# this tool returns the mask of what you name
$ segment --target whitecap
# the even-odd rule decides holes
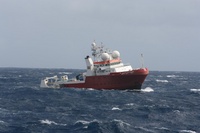
[[[95,119],[91,121],[79,120],[74,123],[76,124],[80,123],[84,125],[88,125],[93,122],[101,123],[101,122]]]
[[[121,120],[115,119],[112,121],[117,122],[118,122],[121,127],[124,127],[124,125],[128,126],[132,126],[130,124],[123,121]]]
[[[190,91],[196,92],[200,92],[200,89],[190,89]]]
[[[87,90],[88,90],[92,91],[96,89],[91,88],[87,88]]]
[[[180,130],[180,133],[197,133],[195,131],[189,130]]]
[[[91,121],[79,120],[75,122],[75,126],[77,124],[81,124],[85,127],[82,128],[87,129],[89,125],[90,124],[94,122],[101,123],[101,122],[95,119]]]
[[[165,127],[162,127],[157,129],[164,130],[169,130],[169,129]]]
[[[163,127],[155,127],[155,129],[157,129],[162,130],[169,131],[169,128]]]
[[[95,89],[91,88],[83,88],[79,89],[75,89],[78,90],[82,90],[91,91],[95,91]]]
[[[123,110],[117,107],[113,107],[112,110],[118,110],[120,111]]]
[[[76,124],[80,123],[84,125],[91,123],[89,121],[79,120],[74,123]]]
[[[154,92],[154,90],[150,87],[146,87],[145,89],[141,89],[142,92]]]
[[[68,75],[73,73],[70,72],[59,72],[59,74],[67,74]]]
[[[174,78],[178,76],[175,75],[167,75],[168,78]]]
[[[133,106],[135,104],[133,103],[127,103],[129,104],[124,104],[128,106]]]
[[[91,123],[89,121],[79,120],[75,122],[75,124],[79,124],[79,123],[84,125],[84,127],[82,128],[87,129],[89,127],[87,126]]]
[[[52,125],[50,124],[58,125],[56,122],[48,120],[49,119],[44,119],[46,120],[41,120],[39,121],[43,124],[45,124]]]
[[[170,81],[166,80],[161,80],[157,79],[156,81],[158,82],[167,83]]]
[[[7,124],[7,123],[1,120],[0,119],[0,124],[3,125]]]
[[[178,110],[175,110],[172,112],[176,113],[180,113],[182,111]]]
[[[51,124],[56,125],[66,126],[68,124],[59,124],[53,121],[51,121],[47,119],[43,120],[39,120],[42,124],[53,125]]]
[[[148,128],[142,127],[136,127],[134,128],[139,129],[146,132],[154,132],[154,131]]]

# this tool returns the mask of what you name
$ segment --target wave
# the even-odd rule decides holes
[[[171,78],[175,78],[180,76],[174,75],[168,75],[165,77]]]
[[[144,127],[139,127],[135,126],[134,128],[143,132],[152,132],[153,133],[154,131],[148,128]]]
[[[0,121],[0,125],[7,125],[7,123],[1,120]]]
[[[76,131],[85,132],[83,131],[102,132],[114,132],[112,131],[119,132],[124,132],[128,131],[131,127],[132,126],[128,123],[121,120],[115,119],[114,119],[110,121],[99,121],[95,119],[96,120],[88,121],[82,120],[78,120],[73,126],[73,127]]]
[[[79,120],[74,123],[76,124],[80,123],[84,125],[91,123],[92,122],[81,120]]]
[[[117,107],[113,107],[112,110],[118,110],[120,111],[123,110]]]
[[[163,130],[167,130],[165,131],[169,130],[169,128],[163,127],[155,127],[155,129]]]
[[[9,79],[9,77],[6,77],[0,76],[0,79]]]
[[[170,81],[166,80],[162,80],[156,79],[156,82],[168,83]]]
[[[200,89],[190,89],[190,91],[195,92],[200,92]]]
[[[48,120],[48,119],[44,120],[40,120],[40,121],[42,124],[46,124],[51,125],[51,124],[58,125],[56,122]]]
[[[92,91],[95,90],[95,89],[92,88],[88,88],[86,90]],[[85,88],[84,88],[85,89]]]
[[[132,103],[129,103],[124,105],[130,106],[134,106],[136,104]]]
[[[90,124],[94,122],[101,123],[101,122],[95,119],[91,121],[79,120],[75,122],[75,124],[79,124],[82,123],[80,124],[86,125]]]
[[[68,75],[73,73],[70,72],[60,72],[57,74],[67,74]]]
[[[180,133],[196,133],[196,131],[188,130],[180,130]]]
[[[130,124],[123,121],[122,120],[114,119],[113,122],[115,122],[119,123],[120,127],[128,126],[132,126]]]
[[[84,125],[88,125],[94,122],[101,123],[102,123],[102,122],[95,119],[91,121],[79,120],[74,123],[76,124],[80,124],[80,123]],[[115,119],[110,122],[116,122],[120,124],[120,125],[124,125],[131,126],[130,124],[123,121],[121,120]]]
[[[132,125],[128,123],[118,119],[114,119],[109,122],[102,122],[95,119],[91,121],[80,120],[76,121],[73,126],[75,126],[76,130],[81,130],[79,131],[86,130],[93,130],[94,127],[96,128],[97,127],[93,125],[97,125],[96,124],[100,126],[100,127],[102,126],[106,124],[107,130],[112,130],[113,128],[113,124],[117,126],[118,126],[119,130],[126,130],[134,127]],[[58,125],[65,126],[68,124],[60,124],[53,121],[51,121],[47,119],[43,120],[39,120],[42,124],[53,125]],[[138,129],[142,131],[149,132],[155,132],[153,131],[155,130],[144,127],[139,127],[135,126],[134,129]],[[188,130],[179,130],[180,133],[196,133],[196,131]],[[166,131],[170,131],[170,129],[163,127],[160,128],[156,127],[154,128],[157,129]],[[0,124],[5,123],[2,121],[0,121]],[[102,129],[94,129],[96,130],[100,130]],[[103,125],[99,125],[99,124],[103,124]]]
[[[82,128],[87,129],[89,125],[96,124],[98,124],[102,123],[102,122],[95,119],[91,121],[80,120],[76,121],[74,125],[75,126],[80,125],[78,126],[82,125]]]
[[[60,124],[53,121],[51,121],[47,119],[43,120],[38,120],[42,123],[41,124],[53,125],[57,125],[66,126],[68,124]]]
[[[141,89],[142,92],[154,92],[154,90],[150,87],[146,87],[145,89]]]

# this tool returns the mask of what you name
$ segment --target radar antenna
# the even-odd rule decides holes
[[[92,53],[93,58],[94,56],[94,61],[98,61],[98,58],[100,58],[101,54],[107,51],[104,50],[104,45],[103,47],[102,42],[100,46],[97,45],[95,41],[92,43],[92,49],[91,47]]]

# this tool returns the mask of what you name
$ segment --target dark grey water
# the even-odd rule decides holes
[[[196,72],[150,72],[140,92],[134,91],[120,91],[112,90],[108,91],[104,90],[98,91],[99,90],[72,89],[68,88],[62,89],[55,89],[39,88],[40,81],[43,77],[66,73],[66,72],[70,73],[70,78],[83,71],[82,70],[56,69],[33,69],[11,68],[0,68],[0,132],[11,133],[41,133],[96,133],[166,133],[170,132],[175,133],[196,133],[200,132],[200,73]]]

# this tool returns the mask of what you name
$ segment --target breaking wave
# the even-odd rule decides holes
[[[142,92],[154,92],[154,90],[150,87],[146,87],[145,89],[141,89]]]
[[[1,120],[0,121],[0,125],[4,125],[7,124],[7,123]]]
[[[79,120],[75,122],[75,124],[79,124],[80,123],[84,125],[88,124],[94,121],[89,122],[91,121]]]
[[[117,107],[113,107],[112,110],[118,110],[120,111],[123,110]]]
[[[51,121],[47,119],[43,120],[39,120],[41,124],[53,125],[57,125],[66,126],[68,124],[60,124],[53,121]]]
[[[156,79],[156,82],[168,83],[170,81],[166,80],[162,80]]]
[[[80,120],[76,121],[74,125],[72,126],[79,127],[79,129],[83,128],[81,129],[87,129],[93,127],[93,126],[101,124],[102,122],[95,119],[91,121]]]
[[[180,133],[198,133],[196,131],[188,130],[180,130]]]
[[[200,89],[190,89],[190,91],[195,92],[200,92]]]
[[[165,77],[172,78],[179,77],[176,75],[168,75]]]
[[[129,103],[124,105],[128,106],[134,106],[136,104],[132,103]]]
[[[95,120],[90,121],[80,120],[76,121],[74,125],[74,126],[78,127],[77,126],[81,127],[85,129],[93,127],[95,125],[100,125],[97,127],[106,125],[107,129],[112,128],[113,124],[117,126],[119,126],[117,127],[121,129],[131,126],[130,124],[121,120],[115,119],[110,121],[104,122],[94,119]],[[110,126],[112,127],[109,127]]]

